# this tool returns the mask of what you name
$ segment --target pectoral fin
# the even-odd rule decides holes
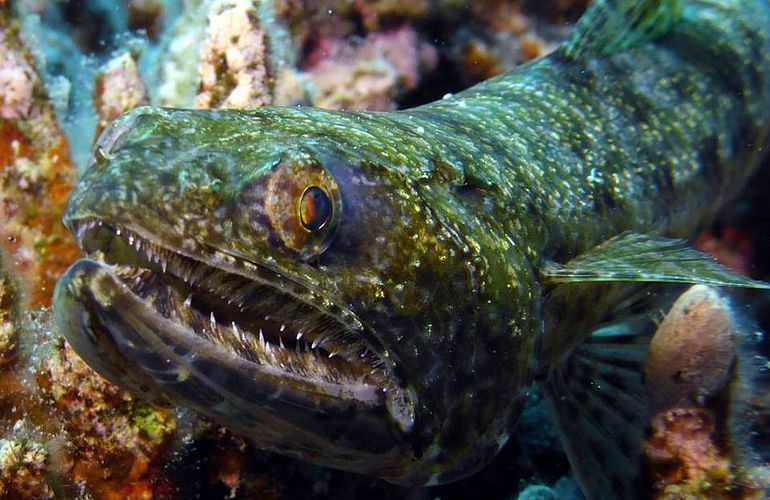
[[[691,248],[685,240],[668,238],[652,234],[623,233],[606,241],[563,265],[553,264],[544,267],[540,273],[545,285],[556,285],[570,283],[601,282],[645,282],[699,284],[718,286],[770,289],[770,284],[754,280],[736,273],[716,262],[711,256]]]
[[[573,471],[588,499],[631,499],[644,497],[645,485],[642,478],[642,445],[649,418],[643,374],[649,340],[654,332],[654,322],[648,319],[645,323],[616,324],[598,329],[562,363],[552,369],[549,377],[540,383],[539,387],[548,401]]]

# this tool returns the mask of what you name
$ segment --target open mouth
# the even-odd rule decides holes
[[[90,259],[102,263],[123,286],[121,292],[133,295],[152,316],[168,320],[193,336],[204,340],[221,355],[254,366],[257,372],[281,379],[284,385],[317,398],[353,400],[366,406],[385,407],[403,430],[408,430],[413,423],[413,402],[392,373],[387,355],[375,338],[366,331],[352,313],[336,307],[308,287],[303,286],[263,266],[213,252],[205,257],[174,251],[130,229],[98,220],[72,222],[72,228],[80,246]]]

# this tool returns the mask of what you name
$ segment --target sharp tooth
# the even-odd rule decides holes
[[[259,332],[259,338],[260,344],[265,345],[265,340],[264,338],[262,329],[260,327]]]
[[[311,349],[315,349],[319,344],[319,339],[314,339],[311,345]]]
[[[328,356],[329,359],[333,358],[336,354],[335,352],[331,352]]]
[[[165,259],[162,259],[161,262],[161,268],[163,273],[166,273],[167,267],[167,263]]]
[[[128,241],[130,245],[133,245],[135,240],[133,235],[128,235]]]
[[[191,304],[192,294],[188,295],[184,301],[184,305],[189,308],[190,306],[191,308]]]
[[[120,236],[121,234],[121,230],[120,228],[116,228],[115,231],[116,235]]]
[[[237,325],[234,321],[231,321],[231,326],[233,330],[238,337],[241,342],[245,342],[246,341],[245,337],[239,329]]]
[[[303,334],[303,332],[301,331],[299,331],[296,336],[296,340],[298,341],[302,338]]]
[[[283,332],[284,331],[286,327],[285,324],[281,324],[280,329],[279,327],[280,332]]]
[[[210,321],[212,328],[216,327],[216,320],[213,311],[211,312],[210,313]]]
[[[279,337],[279,346],[283,349],[285,349],[285,347],[282,340],[282,337]]]

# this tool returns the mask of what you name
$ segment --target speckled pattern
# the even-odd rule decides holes
[[[260,395],[272,384],[253,378],[211,343],[188,357],[190,346],[201,346],[131,301],[118,280],[92,261],[77,262],[59,284],[57,314],[67,336],[91,364],[119,372],[246,434],[265,447],[327,465],[379,475],[393,481],[418,484],[447,481],[471,473],[489,460],[504,442],[532,378],[533,351],[548,304],[537,275],[546,262],[562,262],[625,230],[689,237],[745,182],[761,155],[770,115],[770,7],[766,0],[683,1],[682,17],[666,35],[608,56],[595,49],[561,50],[515,71],[429,105],[392,113],[336,112],[310,108],[268,108],[251,111],[197,111],[139,108],[116,120],[100,139],[92,162],[71,197],[66,222],[88,250],[120,255],[119,237],[89,248],[88,232],[95,220],[120,229],[165,256],[174,254],[271,286],[290,303],[300,302],[376,350],[400,400],[381,393],[373,406],[358,399],[299,398],[288,381],[270,399]],[[297,166],[288,182],[298,186],[317,185],[342,197],[331,224],[319,227],[312,248],[297,248],[296,227],[276,226],[276,211],[295,211],[296,203],[281,201],[272,187],[286,164]],[[127,328],[137,318],[162,329]],[[164,351],[166,364],[146,350],[152,344]],[[213,399],[194,392],[205,386]]]

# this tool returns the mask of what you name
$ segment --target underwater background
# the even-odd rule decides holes
[[[60,221],[69,191],[87,162],[96,136],[118,115],[140,105],[192,108],[252,108],[270,105],[309,105],[333,109],[391,110],[411,107],[438,99],[550,52],[567,34],[588,3],[580,0],[185,0],[19,0],[0,0],[0,375],[0,498],[393,498],[582,498],[540,396],[534,388],[513,436],[492,464],[466,480],[430,488],[404,488],[377,479],[314,466],[255,449],[248,441],[185,410],[152,407],[107,382],[85,365],[53,327],[50,296],[57,278],[80,252]],[[646,450],[652,487],[658,498],[763,498],[768,472],[763,464],[736,476],[736,447],[766,448],[769,438],[765,422],[747,424],[751,439],[719,426],[724,398],[714,398],[700,408],[675,408],[653,423]],[[748,191],[727,208],[713,227],[702,232],[695,245],[735,271],[763,280],[770,278],[770,219],[766,210],[770,187],[770,168],[761,168]],[[770,302],[760,294],[733,295],[728,307],[749,318],[758,335],[769,329]],[[749,382],[728,367],[706,366],[700,380],[713,381],[715,394],[739,387],[756,399]],[[670,320],[690,329],[693,319],[686,316]],[[708,310],[716,298],[698,302]]]

